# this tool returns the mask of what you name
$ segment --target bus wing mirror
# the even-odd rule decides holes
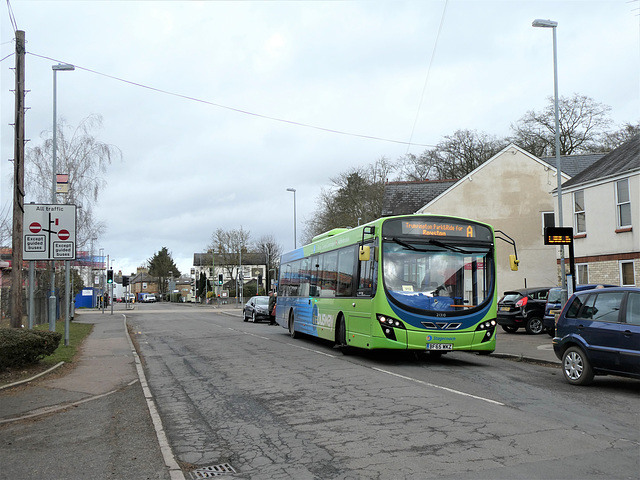
[[[520,262],[521,261],[516,258],[516,255],[513,254],[509,255],[510,266],[512,271],[518,271],[518,266]]]
[[[362,244],[359,248],[359,261],[369,261],[370,259],[370,246],[362,246]]]

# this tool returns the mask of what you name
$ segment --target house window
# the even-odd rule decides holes
[[[555,225],[555,219],[554,212],[542,212],[542,234],[544,237],[544,232],[546,227],[554,227]]]
[[[578,285],[582,285],[587,284],[589,283],[588,268],[588,264],[577,264],[576,267],[576,273],[577,277],[576,280]]]
[[[629,187],[629,179],[624,179],[616,182],[616,194],[617,214],[618,228],[630,227],[632,226],[631,215],[631,207]]]
[[[635,286],[634,261],[620,261],[620,274],[621,282],[622,286]]]
[[[573,194],[574,200],[574,223],[575,233],[578,234],[586,233],[586,218],[584,198],[584,190],[579,190],[581,191],[577,191]]]

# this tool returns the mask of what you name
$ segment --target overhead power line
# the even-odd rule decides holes
[[[82,70],[141,88],[164,94],[232,111],[238,113],[292,125],[319,130],[325,132],[354,137],[400,144],[412,146],[427,147],[433,147],[433,145],[413,143],[409,142],[367,135],[352,133],[318,126],[271,116],[232,107],[186,95],[168,91],[100,72],[84,67],[78,65],[74,63],[75,69]],[[27,54],[40,58],[60,63],[72,63],[70,62],[65,62],[49,57],[36,54],[28,51]]]

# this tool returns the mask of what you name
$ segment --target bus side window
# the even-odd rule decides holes
[[[300,260],[299,279],[299,289],[298,296],[310,296],[310,268],[309,270],[310,259],[305,258]]]
[[[318,297],[319,295],[318,279],[321,266],[321,260],[319,256],[311,257],[309,268],[309,276],[310,284],[309,295],[313,297]]]

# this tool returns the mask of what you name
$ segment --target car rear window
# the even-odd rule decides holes
[[[502,300],[502,302],[506,302],[513,303],[517,302],[520,299],[524,297],[520,294],[516,293],[507,293]]]
[[[583,297],[581,296],[576,296],[569,306],[567,310],[566,317],[569,318],[576,318],[577,315],[581,308],[583,304]]]
[[[630,292],[627,300],[626,323],[640,325],[640,293]]]

